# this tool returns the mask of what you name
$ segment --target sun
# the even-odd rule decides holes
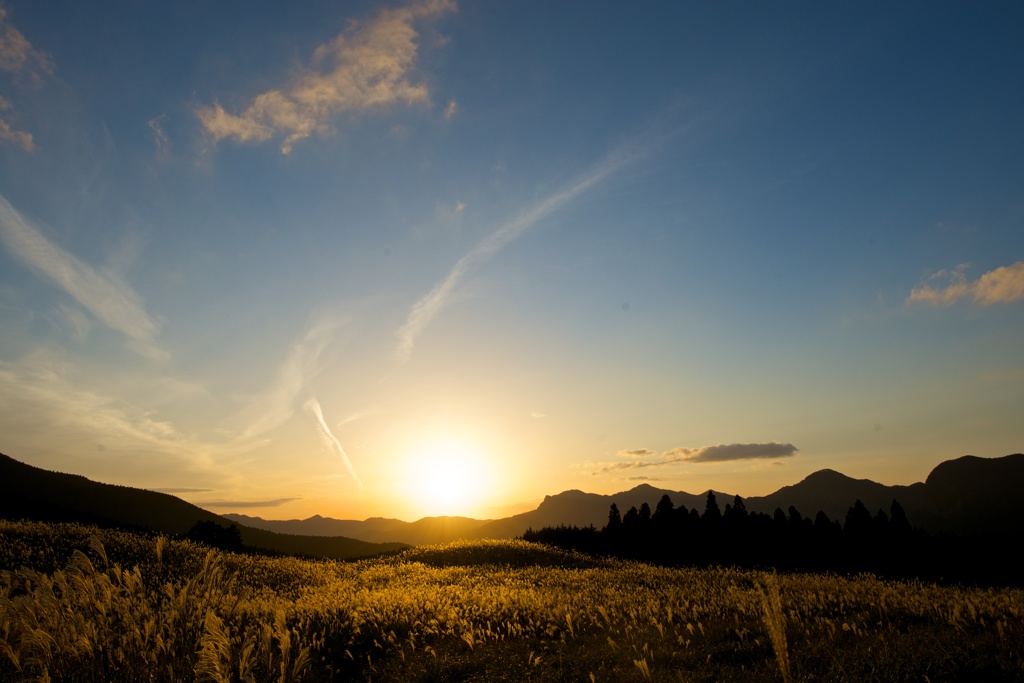
[[[491,469],[479,451],[461,441],[444,441],[431,444],[420,449],[414,454],[410,469],[411,476],[407,485],[413,502],[423,509],[429,516],[446,515],[469,515],[488,498],[493,482]]]

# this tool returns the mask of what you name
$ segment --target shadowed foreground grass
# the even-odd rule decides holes
[[[781,575],[726,569],[669,569],[567,553],[520,541],[488,541],[419,548],[391,557],[345,563],[218,553],[192,543],[77,526],[0,522],[0,664],[0,681],[41,680],[82,681],[533,681],[821,681],[1024,680],[1024,591],[941,587],[922,583],[881,581],[871,576]]]

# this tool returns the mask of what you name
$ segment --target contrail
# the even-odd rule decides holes
[[[358,476],[347,454],[338,440],[330,430],[325,421],[320,404],[316,398],[311,398],[305,403],[305,407],[314,415],[317,420],[321,437],[325,445],[329,450],[336,451],[339,455],[346,469],[355,482],[359,490],[363,491],[363,485],[361,480]]]
[[[615,153],[570,185],[526,210],[499,228],[461,258],[443,279],[411,308],[406,322],[397,330],[398,342],[396,353],[399,360],[403,362],[408,360],[418,337],[424,329],[445,306],[463,278],[474,269],[484,264],[501,249],[521,236],[545,218],[599,183],[641,154]]]

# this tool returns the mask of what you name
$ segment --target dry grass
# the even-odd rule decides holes
[[[748,571],[670,569],[588,558],[518,541],[469,543],[417,549],[402,556],[348,563],[222,554],[186,542],[81,528],[0,522],[0,637],[0,680],[137,681],[149,680],[262,681],[642,681],[981,680],[1024,680],[1024,593],[1016,590],[972,590],[825,575],[775,575]],[[47,560],[55,547],[71,558],[59,569],[45,571],[11,558]]]

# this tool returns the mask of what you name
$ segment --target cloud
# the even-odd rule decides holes
[[[336,452],[340,457],[344,466],[355,482],[359,490],[363,491],[363,484],[361,480],[358,476],[347,454],[339,441],[332,433],[325,421],[320,404],[316,398],[312,398],[305,403],[306,409],[310,411],[316,419],[320,434],[325,446],[329,451]]]
[[[156,158],[160,161],[166,160],[170,153],[170,144],[169,139],[163,127],[163,121],[167,118],[165,114],[162,114],[148,121],[148,125],[152,132],[156,151]]]
[[[26,132],[13,129],[8,122],[0,117],[0,141],[9,142],[21,148],[27,152],[32,152],[35,148],[33,137],[31,133]],[[12,110],[12,106],[10,102],[4,98],[0,96],[0,111]]]
[[[602,465],[598,464],[599,469],[593,472],[593,474],[602,474],[611,472],[644,469],[652,467],[661,467],[680,462],[681,458],[677,458],[659,461],[637,461],[610,463]]]
[[[449,102],[445,109],[444,116],[445,120],[450,120],[457,113],[458,107],[457,102],[453,99],[449,101]]]
[[[322,134],[328,131],[331,119],[345,112],[376,109],[399,104],[429,104],[429,93],[426,85],[411,80],[418,55],[417,32],[413,25],[419,20],[435,17],[456,8],[453,0],[423,0],[402,8],[382,10],[369,22],[354,22],[331,41],[316,48],[310,64],[306,66],[281,89],[272,89],[256,96],[246,109],[237,115],[228,112],[218,103],[197,109],[196,114],[204,130],[216,142],[227,137],[239,142],[263,142],[277,135],[285,135],[281,148],[282,153],[289,154],[295,143],[315,133]]]
[[[24,264],[66,292],[99,320],[130,338],[132,348],[142,355],[155,359],[165,359],[167,354],[153,343],[161,325],[146,313],[141,297],[115,274],[107,270],[96,270],[50,241],[22,217],[6,199],[0,196],[0,240],[9,252]]]
[[[548,415],[544,413],[534,411],[530,413],[530,416],[535,419],[543,419],[548,417]]]
[[[312,324],[300,340],[294,344],[278,371],[276,378],[267,390],[253,398],[250,407],[243,412],[243,418],[249,422],[240,437],[243,441],[254,438],[281,425],[294,415],[298,400],[309,383],[321,370],[321,356],[331,342],[340,323],[332,320],[322,319]]]
[[[793,444],[772,442],[763,443],[718,445],[695,448],[675,448],[665,452],[663,456],[670,460],[692,462],[717,462],[741,460],[769,459],[774,458],[795,456],[799,451]]]
[[[627,481],[663,481],[663,479],[656,477],[638,476],[626,477]]]
[[[179,493],[204,493],[212,491],[212,489],[204,488],[173,487],[165,487],[163,488],[152,488],[148,490],[160,493],[174,494]]]
[[[278,507],[300,499],[297,497],[290,497],[258,501],[209,501],[197,502],[194,504],[202,508],[215,507],[240,508],[249,508]]]
[[[638,449],[626,449],[618,451],[617,455],[625,457],[635,458],[650,457],[656,455],[656,452],[650,449],[644,448]]]
[[[26,79],[33,84],[38,84],[44,75],[51,75],[53,68],[51,58],[46,53],[35,50],[21,32],[17,30],[9,20],[6,8],[0,7],[0,70],[12,74],[16,80]],[[28,153],[34,151],[35,146],[32,134],[21,130],[16,130],[5,118],[0,118],[0,142],[12,143]],[[10,101],[0,96],[0,111],[11,111],[13,107]]]
[[[1024,261],[1019,261],[1011,265],[1001,267],[983,274],[975,281],[969,281],[966,277],[967,264],[962,264],[951,270],[941,270],[927,278],[923,283],[912,289],[907,301],[908,303],[919,302],[937,306],[948,306],[966,298],[979,305],[986,306],[1001,303],[1010,303],[1024,299]]]
[[[660,460],[651,461],[634,459],[627,462],[608,463],[591,465],[598,468],[591,473],[595,475],[616,472],[669,466],[681,463],[698,463],[769,459],[794,456],[800,451],[790,443],[766,443],[717,445],[693,448],[679,447],[663,452]],[[617,455],[624,455],[632,458],[653,457],[656,453],[648,449],[620,450]]]
[[[83,341],[88,337],[92,324],[88,317],[76,307],[68,306],[62,303],[57,305],[56,310],[56,315],[61,323],[71,332],[73,338],[78,341]]]
[[[496,230],[456,262],[447,275],[431,291],[412,306],[405,322],[397,331],[398,343],[395,354],[402,363],[410,358],[417,339],[426,327],[446,306],[464,277],[487,262],[504,247],[518,239],[544,219],[605,179],[631,160],[633,156],[617,153],[610,156],[583,176],[541,202],[536,203]]]
[[[53,71],[53,65],[50,56],[43,52],[35,50],[22,33],[15,28],[8,18],[6,9],[0,6],[0,70],[19,76],[26,76],[37,81],[41,75],[50,75]]]
[[[0,431],[12,448],[50,452],[81,452],[86,444],[104,443],[104,451],[114,458],[130,454],[132,468],[155,471],[200,471],[210,474],[214,464],[211,455],[214,448],[179,432],[173,424],[130,401],[83,388],[74,382],[75,367],[61,359],[60,355],[45,349],[40,349],[15,363],[0,360]],[[139,453],[146,453],[146,458],[137,458]]]

